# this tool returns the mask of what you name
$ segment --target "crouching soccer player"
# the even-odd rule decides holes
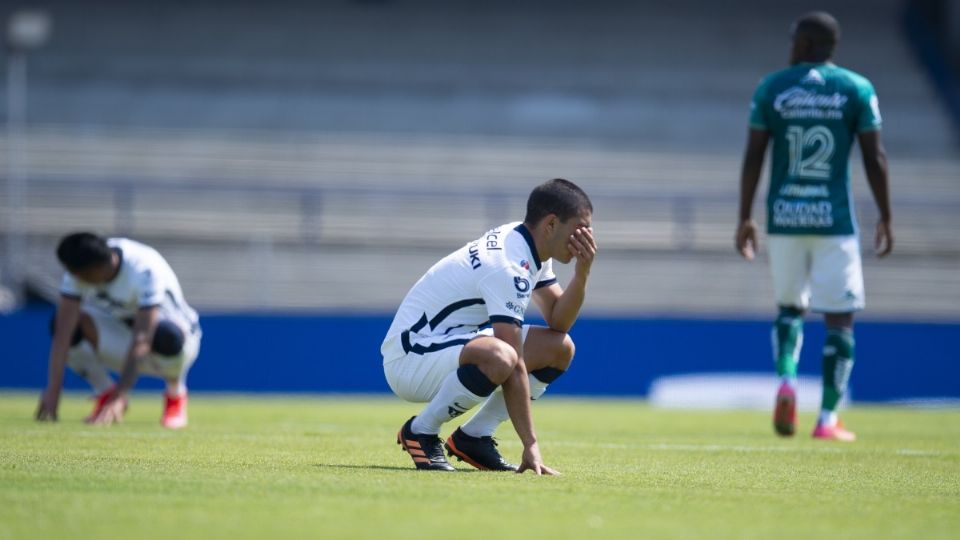
[[[53,339],[49,357],[48,385],[42,395],[36,415],[37,420],[57,420],[59,400],[62,387],[65,365],[89,382],[96,393],[96,405],[87,423],[108,424],[121,421],[127,406],[129,393],[140,373],[160,377],[166,382],[166,401],[161,421],[163,426],[174,429],[187,426],[187,409],[186,374],[198,354],[201,336],[197,314],[185,301],[177,278],[165,259],[153,248],[128,239],[116,238],[105,239],[91,233],[82,232],[64,236],[57,249],[57,257],[66,269],[61,288],[61,296],[52,328]],[[121,379],[115,384],[108,370],[118,372]]]
[[[574,345],[568,334],[578,315],[585,296],[585,288],[597,248],[591,228],[592,204],[584,191],[568,180],[555,179],[536,187],[529,197],[525,221],[506,224],[491,230],[439,261],[420,278],[404,299],[381,347],[387,383],[398,396],[410,402],[427,402],[425,409],[402,425],[397,439],[418,469],[453,471],[442,450],[479,469],[556,474],[541,459],[530,406],[569,366],[574,355]],[[524,447],[520,467],[504,461],[492,436],[499,425],[510,417]],[[475,415],[442,443],[439,435],[442,424],[483,403]],[[565,264],[577,258],[574,275],[565,291],[558,283],[552,269],[553,259]],[[548,327],[523,325],[524,313],[532,297],[542,313]]]

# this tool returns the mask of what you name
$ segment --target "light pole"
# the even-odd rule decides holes
[[[7,209],[6,236],[3,276],[13,293],[13,304],[19,304],[23,297],[24,285],[25,232],[23,225],[26,214],[24,207],[26,201],[27,181],[25,154],[25,135],[27,104],[27,53],[44,45],[49,37],[51,24],[49,15],[43,10],[24,9],[13,13],[8,20],[6,36],[7,60],[7,171],[6,194]]]

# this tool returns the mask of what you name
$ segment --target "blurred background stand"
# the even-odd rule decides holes
[[[47,11],[27,9],[14,12],[8,19],[5,32],[7,93],[6,108],[6,204],[5,213],[6,221],[3,263],[0,270],[0,311],[9,311],[21,303],[24,295],[26,249],[25,227],[28,180],[28,170],[25,154],[27,114],[27,65],[29,53],[43,46],[48,40],[51,28],[51,21]]]

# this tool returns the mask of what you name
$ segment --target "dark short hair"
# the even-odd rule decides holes
[[[57,248],[57,257],[67,270],[72,272],[85,270],[110,263],[112,256],[111,250],[107,244],[105,239],[95,234],[87,232],[76,232],[62,238]]]
[[[814,60],[821,61],[827,60],[833,56],[836,46],[840,39],[840,27],[838,22],[831,14],[821,11],[816,11],[805,14],[794,23],[792,32],[795,40],[801,35],[812,42],[813,48],[811,52]]]
[[[564,222],[573,217],[578,216],[587,211],[592,213],[593,209],[591,201],[585,192],[571,181],[558,178],[546,182],[534,188],[528,199],[526,214],[524,222],[531,225],[535,225],[548,215],[553,214],[557,215],[560,220]]]

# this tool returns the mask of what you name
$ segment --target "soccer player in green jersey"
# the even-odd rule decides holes
[[[808,309],[824,314],[827,332],[823,353],[823,390],[821,410],[813,438],[852,441],[856,437],[839,423],[836,410],[846,388],[854,360],[853,313],[864,308],[864,293],[859,243],[849,179],[849,155],[855,139],[860,143],[867,179],[880,213],[875,234],[875,248],[880,258],[890,253],[893,243],[886,157],[880,138],[881,121],[876,94],[868,79],[831,63],[840,34],[838,22],[827,13],[815,12],[803,16],[793,25],[790,67],[765,76],[756,90],[751,106],[749,135],[742,170],[736,249],[746,260],[753,260],[757,247],[757,227],[750,214],[768,143],[773,142],[770,188],[767,200],[770,267],[779,311],[772,332],[777,373],[782,379],[775,403],[774,426],[777,433],[788,437],[796,431],[796,370],[802,340],[803,316]]]

